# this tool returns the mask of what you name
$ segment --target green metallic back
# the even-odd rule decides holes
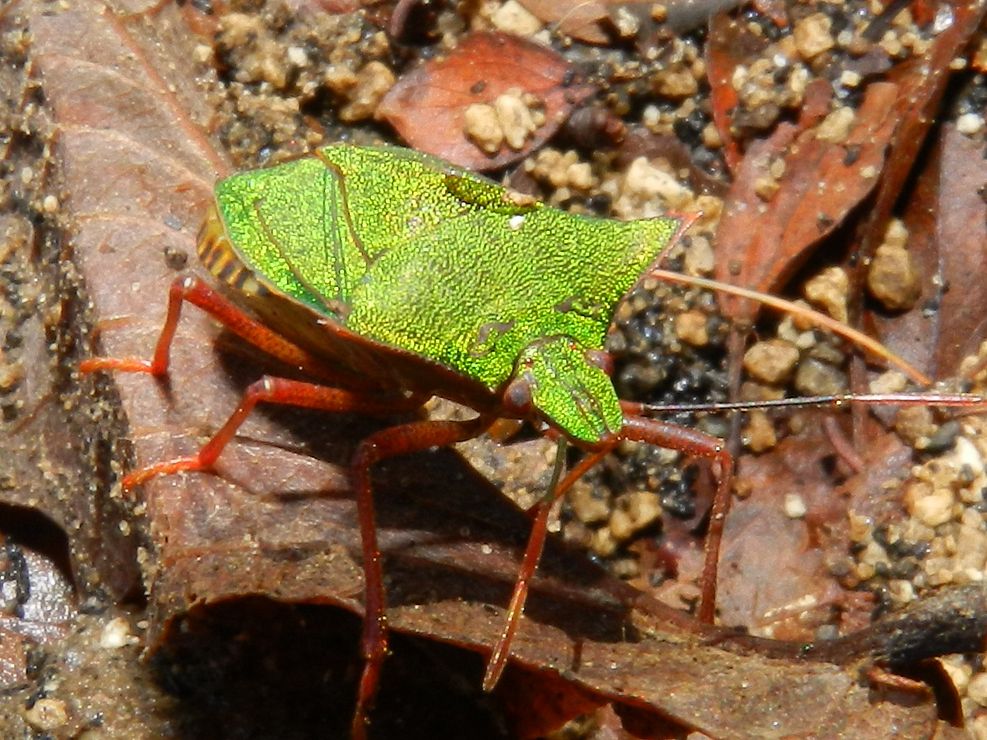
[[[496,392],[515,376],[519,358],[527,357],[535,406],[572,438],[593,444],[614,430],[620,407],[608,379],[584,357],[586,350],[600,350],[617,304],[676,235],[681,221],[670,217],[624,222],[567,213],[518,196],[490,181],[426,155],[399,148],[332,145],[301,159],[270,168],[237,174],[217,184],[216,202],[231,243],[245,265],[267,286],[340,323],[356,335],[443,366]],[[567,383],[580,386],[568,399],[587,394],[586,413],[566,413]]]
[[[231,241],[246,264],[282,292],[340,320],[349,312],[354,290],[376,259],[393,248],[404,246],[442,222],[482,208],[518,211],[506,198],[506,191],[493,183],[437,159],[410,150],[393,147],[370,148],[336,144],[316,151],[311,155],[273,167],[236,174],[216,184],[216,201]],[[468,202],[446,184],[452,180],[474,198]]]
[[[430,231],[418,235],[411,248],[390,250],[373,265],[355,292],[352,310],[346,323],[351,330],[389,345],[405,348],[479,380],[492,389],[500,387],[512,374],[519,354],[529,344],[544,337],[568,336],[587,349],[601,349],[617,303],[653,262],[659,250],[675,232],[675,222],[644,221],[628,222],[586,218],[539,206],[522,215],[509,216],[481,211],[443,221]]]

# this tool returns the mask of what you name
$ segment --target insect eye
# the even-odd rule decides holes
[[[504,393],[503,400],[503,406],[505,411],[511,414],[515,414],[521,417],[526,416],[531,412],[532,404],[532,397],[530,385],[525,379],[516,379],[510,383]]]
[[[614,370],[614,365],[612,356],[608,353],[604,351],[594,350],[590,350],[585,353],[586,358],[588,362],[604,371],[607,376],[611,376]]]

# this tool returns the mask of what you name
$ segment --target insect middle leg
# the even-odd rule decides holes
[[[273,376],[265,376],[248,386],[240,403],[224,424],[194,456],[179,458],[154,464],[129,473],[122,481],[124,489],[129,490],[153,477],[185,471],[202,471],[211,469],[220,455],[257,404],[262,402],[339,413],[355,413],[384,416],[416,410],[422,405],[423,398],[419,396],[390,396],[342,389]]]

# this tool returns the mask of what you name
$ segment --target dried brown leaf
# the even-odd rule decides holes
[[[729,171],[736,175],[741,162],[742,154],[732,131],[731,117],[739,99],[732,83],[734,70],[766,46],[767,40],[750,32],[746,23],[726,13],[721,13],[711,18],[705,58],[710,89],[710,98],[713,120],[723,144],[724,157]]]
[[[476,33],[467,37],[446,58],[426,63],[402,76],[381,102],[377,114],[390,122],[409,145],[470,169],[482,170],[499,168],[521,159],[549,139],[568,116],[573,107],[592,93],[593,87],[573,83],[573,71],[567,61],[553,51],[510,35],[498,33]],[[491,105],[499,97],[513,90],[534,96],[541,104],[545,120],[525,141],[521,148],[513,149],[504,142],[494,154],[487,154],[465,135],[465,110],[473,104]]]
[[[958,0],[942,7],[952,16],[952,21],[944,31],[936,36],[929,50],[923,55],[914,57],[893,67],[886,77],[899,86],[899,94],[894,107],[895,128],[889,141],[888,167],[881,177],[874,203],[862,228],[862,235],[858,258],[859,263],[864,264],[882,240],[886,226],[929,130],[937,118],[935,114],[951,76],[951,62],[967,43],[987,13],[987,2],[983,0]]]
[[[870,84],[845,139],[837,141],[818,139],[819,126],[800,131],[792,124],[782,123],[772,136],[751,146],[742,163],[717,230],[718,253],[716,278],[764,292],[774,291],[808,258],[811,248],[835,229],[875,186],[884,162],[885,151],[896,124],[894,109],[899,89],[891,83]],[[736,320],[750,320],[757,314],[757,307],[748,301],[720,297],[725,314]],[[778,179],[771,174],[771,165],[776,159],[784,163],[784,171]],[[763,189],[765,184],[777,181],[777,191]]]
[[[544,22],[557,25],[558,31],[587,43],[606,44],[611,37],[600,25],[608,19],[608,6],[617,4],[620,0],[583,0],[575,2],[568,2],[556,0],[520,0],[521,5],[538,18]]]
[[[946,377],[955,374],[962,359],[975,351],[987,333],[987,287],[983,279],[987,265],[983,246],[987,241],[987,207],[981,195],[987,184],[987,172],[979,143],[956,131],[954,124],[942,129],[936,151],[920,174],[903,216],[908,233],[908,251],[922,280],[922,295],[913,308],[897,316],[872,315],[883,342],[934,377]]]

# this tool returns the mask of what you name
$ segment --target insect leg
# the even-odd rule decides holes
[[[528,511],[534,515],[532,527],[507,612],[507,621],[488,661],[483,682],[483,691],[492,691],[500,679],[510,654],[510,648],[520,623],[531,582],[543,551],[547,533],[548,519],[553,506],[581,476],[598,463],[617,443],[616,439],[582,459],[549,494]]]
[[[610,452],[622,440],[641,441],[713,460],[719,464],[717,502],[729,495],[732,476],[733,461],[720,439],[685,427],[627,414],[621,432],[582,459],[560,482],[552,495],[533,507],[534,519],[531,532],[508,609],[507,622],[488,662],[483,684],[484,691],[491,691],[500,679],[510,653],[510,647],[519,626],[530,584],[543,550],[547,534],[548,519],[553,504],[569,490],[573,484]],[[702,577],[702,596],[699,611],[700,621],[712,622],[715,605],[716,571],[724,516],[722,508],[714,503]]]
[[[617,438],[643,442],[714,461],[719,469],[717,473],[717,489],[714,499],[705,546],[703,571],[701,578],[701,598],[697,614],[700,621],[712,624],[715,612],[716,583],[719,552],[725,517],[725,509],[729,501],[733,471],[733,459],[721,439],[695,430],[658,420],[625,414],[624,426]]]
[[[170,288],[166,317],[151,360],[136,358],[89,358],[80,363],[80,370],[85,373],[106,370],[147,373],[157,377],[166,376],[170,363],[170,351],[180,317],[183,303],[187,302],[197,306],[247,342],[282,362],[317,376],[355,388],[366,387],[366,383],[344,371],[326,368],[326,363],[283,337],[247,314],[232,302],[199,278],[192,276],[175,278]]]
[[[356,491],[362,543],[365,583],[365,610],[362,645],[365,664],[359,687],[351,732],[353,738],[365,738],[367,714],[377,689],[383,660],[387,649],[387,631],[380,551],[378,546],[370,472],[371,466],[382,460],[432,448],[446,446],[478,436],[493,422],[493,418],[482,416],[466,421],[427,420],[414,422],[382,430],[371,435],[360,443],[352,460],[352,475]]]
[[[387,415],[419,408],[422,402],[421,397],[379,396],[277,377],[265,376],[247,387],[238,407],[216,433],[194,456],[161,462],[129,473],[122,481],[123,489],[129,490],[155,476],[172,474],[182,471],[200,471],[210,469],[255,406],[260,402],[316,409],[330,412]]]

